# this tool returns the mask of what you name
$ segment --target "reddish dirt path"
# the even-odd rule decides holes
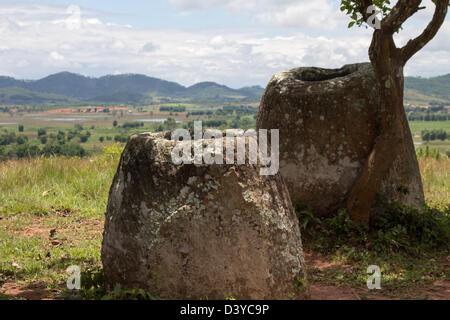
[[[395,298],[385,296],[377,290],[370,290],[365,287],[352,287],[347,285],[341,286],[333,286],[318,282],[310,284],[311,300],[394,300]],[[432,286],[426,287],[418,287],[414,289],[418,297],[426,297],[432,300],[450,300],[450,281],[446,280],[440,280],[434,282]],[[341,264],[330,261],[323,257],[313,254],[305,253],[305,261],[308,268],[316,268],[320,270],[333,269],[348,269],[352,267],[349,265]]]
[[[319,283],[313,283],[310,289],[312,300],[395,300],[395,298],[388,297],[373,292],[363,288],[355,288],[348,286],[340,286],[342,287],[328,285]],[[431,300],[450,300],[450,281],[441,280],[434,283],[432,287],[426,288],[417,288],[417,294],[421,296],[426,296]]]
[[[16,284],[11,282],[9,283],[4,283],[0,291],[4,294],[13,298],[14,299],[39,300],[48,300],[53,298],[57,294],[58,294],[57,290],[53,291],[48,290],[45,284],[41,283],[36,283],[29,285],[24,285],[26,286]]]

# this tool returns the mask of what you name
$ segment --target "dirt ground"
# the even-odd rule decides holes
[[[311,284],[310,291],[312,300],[392,300],[393,298],[385,296],[377,290],[370,290],[364,287],[352,287],[347,285],[341,286],[334,286],[316,282]],[[37,282],[30,285],[21,285],[14,283],[8,282],[3,284],[0,291],[5,294],[15,299],[46,300],[53,299],[59,294],[58,290],[49,290],[45,283],[41,283]],[[441,280],[433,283],[433,285],[428,287],[419,287],[415,289],[418,297],[425,297],[432,300],[450,300],[450,281],[446,280]],[[313,254],[306,254],[306,262],[309,268],[316,268],[322,270],[329,268],[348,268],[351,266],[339,264]]]
[[[393,298],[385,296],[377,290],[370,290],[366,287],[334,286],[321,283],[313,282],[310,287],[311,297],[312,300],[394,300]],[[450,300],[450,281],[446,280],[441,280],[439,281],[435,281],[432,286],[426,287],[419,287],[415,288],[416,296],[432,300]],[[320,270],[325,270],[331,268],[344,269],[352,267],[344,264],[340,264],[327,260],[327,259],[311,253],[305,253],[305,260],[308,268],[316,268]]]

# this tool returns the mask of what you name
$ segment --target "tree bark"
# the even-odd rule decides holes
[[[347,209],[351,216],[353,221],[361,225],[368,225],[370,220],[370,210],[383,181],[387,175],[396,158],[406,153],[408,148],[408,143],[412,143],[412,138],[404,109],[403,100],[404,84],[403,67],[410,58],[434,37],[445,19],[448,7],[448,0],[437,0],[435,12],[432,20],[421,35],[407,44],[404,48],[398,49],[393,39],[393,33],[411,16],[419,10],[420,0],[399,1],[388,16],[383,20],[381,29],[375,30],[369,52],[371,62],[375,70],[380,101],[380,133],[368,158],[348,197],[347,204]],[[416,157],[413,165],[418,165]]]
[[[402,122],[402,118],[406,119],[405,113],[403,109],[403,66],[398,56],[392,36],[381,31],[377,30],[375,32],[370,50],[370,58],[375,70],[380,101],[380,133],[376,140],[373,148],[355,184],[350,193],[347,204],[347,208],[353,220],[357,223],[363,225],[368,225],[370,216],[370,210],[372,205],[384,179],[388,173],[394,161],[399,154],[405,152],[406,148],[404,132]]]

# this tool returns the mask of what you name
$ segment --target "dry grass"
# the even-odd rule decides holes
[[[419,164],[422,177],[424,191],[427,204],[431,206],[443,209],[450,206],[450,159],[444,156],[437,160],[431,157],[425,157],[419,158]]]
[[[78,265],[84,270],[101,268],[100,251],[103,223],[109,188],[115,173],[121,149],[117,146],[107,147],[103,154],[90,159],[68,158],[44,158],[16,161],[0,162],[0,299],[2,291],[11,294],[15,291],[8,289],[13,283],[15,287],[24,288],[36,287],[43,292],[51,292],[53,297],[63,289],[67,275],[65,271],[69,265]]]

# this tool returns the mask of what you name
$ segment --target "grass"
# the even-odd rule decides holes
[[[420,135],[420,132],[424,130],[438,130],[442,129],[448,131],[450,131],[450,121],[410,121],[409,124],[412,132]]]
[[[68,277],[65,271],[70,265],[79,265],[82,271],[83,297],[88,299],[106,297],[101,285],[102,273],[100,255],[104,216],[109,188],[118,163],[121,147],[114,145],[105,148],[104,152],[91,158],[42,158],[0,163],[0,285],[15,284],[31,295],[37,288],[42,291],[38,297],[55,297],[65,292],[65,283]],[[303,232],[305,250],[345,267],[321,269],[311,266],[309,272],[310,282],[357,287],[364,286],[367,279],[366,269],[368,265],[380,265],[383,274],[382,287],[383,295],[396,298],[425,298],[425,294],[416,288],[424,288],[439,280],[448,279],[448,248],[439,241],[448,237],[448,217],[450,183],[448,178],[450,160],[443,155],[439,160],[431,157],[419,157],[426,199],[430,207],[423,221],[419,215],[409,215],[400,208],[391,208],[384,222],[380,222],[375,231],[357,229],[343,213],[329,221],[320,221],[307,211],[297,207]],[[106,298],[154,298],[147,293],[140,291],[126,292],[117,288],[114,293]],[[441,220],[436,220],[437,209],[446,211]],[[34,297],[19,293],[19,297]],[[321,228],[312,228],[319,223]],[[317,233],[309,234],[313,229]],[[421,235],[430,235],[426,239]]]
[[[51,296],[51,289],[58,293],[64,288],[64,283],[68,276],[64,271],[71,265],[78,265],[83,270],[95,270],[101,268],[100,249],[103,226],[103,219],[107,201],[108,190],[117,166],[120,150],[119,146],[107,147],[103,154],[90,159],[67,159],[63,158],[35,159],[0,163],[0,284],[11,282],[24,286],[36,283],[48,290]]]
[[[52,211],[76,211],[83,217],[96,216],[103,210],[107,199],[105,192],[111,182],[114,171],[114,166],[97,166],[95,159],[85,159],[44,158],[19,161],[11,161],[0,163],[0,202],[6,215],[28,214],[38,216],[44,216]]]
[[[434,101],[445,104],[449,101],[445,98],[441,96],[432,95],[424,94],[424,93],[417,90],[406,88],[405,89],[405,103],[409,103],[419,105],[428,105],[430,101]]]
[[[333,262],[338,267],[333,267],[322,269],[313,266],[309,266],[308,271],[309,281],[313,283],[319,283],[332,286],[343,287],[347,286],[361,290],[360,297],[369,299],[373,293],[368,291],[364,292],[366,282],[368,277],[367,272],[367,268],[371,265],[375,265],[380,267],[382,276],[381,283],[381,288],[376,294],[380,297],[394,299],[430,299],[428,290],[437,282],[446,280],[449,276],[446,254],[442,251],[416,257],[411,255],[397,254],[375,254],[367,250],[358,250],[352,247],[344,246],[332,253],[322,254],[321,257]]]
[[[309,281],[314,284],[320,283],[339,287],[348,286],[363,291],[360,295],[370,297],[368,290],[364,292],[367,279],[367,268],[372,265],[379,266],[381,270],[382,280],[381,290],[377,294],[385,298],[402,299],[426,299],[430,297],[427,289],[433,288],[435,283],[448,281],[450,275],[448,268],[449,218],[450,212],[440,213],[429,211],[424,218],[422,214],[393,210],[390,217],[385,222],[367,229],[362,229],[352,224],[345,212],[341,212],[337,217],[316,222],[314,226],[303,230],[304,244],[305,251],[311,253],[332,264],[332,267],[319,268],[314,264],[308,264]],[[384,221],[380,219],[379,223]]]
[[[421,157],[419,160],[419,164],[422,177],[424,191],[427,203],[432,206],[444,209],[450,205],[450,159],[445,159],[445,158],[437,160],[431,157]]]

